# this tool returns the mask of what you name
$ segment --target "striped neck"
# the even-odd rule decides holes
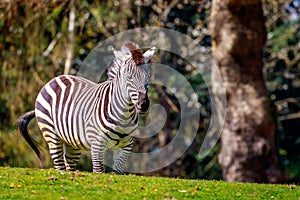
[[[113,118],[117,120],[120,124],[118,125],[123,125],[127,126],[127,125],[131,126],[138,123],[138,117],[135,108],[134,104],[131,102],[127,91],[126,84],[126,80],[122,77],[120,78],[116,78],[111,81],[111,88],[110,93],[111,99],[110,104],[110,108],[112,115]]]

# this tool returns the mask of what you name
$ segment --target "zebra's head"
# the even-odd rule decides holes
[[[153,47],[144,53],[143,53],[141,49],[135,48],[133,47],[139,47],[135,43],[129,42],[124,44],[121,51],[114,51],[115,56],[120,62],[119,77],[123,79],[123,84],[124,90],[122,91],[127,91],[126,95],[135,107],[137,112],[142,114],[146,112],[149,107],[148,90],[148,82],[150,75],[150,70],[147,65],[146,62],[150,60],[153,56],[155,52],[155,47]]]

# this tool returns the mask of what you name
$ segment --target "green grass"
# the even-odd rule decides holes
[[[47,169],[9,168],[0,167],[0,199],[39,199],[43,200],[52,199],[84,199],[88,200],[93,199],[269,199],[286,199],[291,200],[296,199],[300,199],[300,187],[295,185],[254,184],[236,183],[228,183],[221,181],[187,180],[172,178],[147,177],[131,175],[94,174],[87,172],[67,172],[63,174],[52,169]]]

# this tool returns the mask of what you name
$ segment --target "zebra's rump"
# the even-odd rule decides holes
[[[88,149],[90,146],[85,134],[85,125],[93,109],[92,108],[94,101],[93,97],[97,91],[92,89],[98,85],[83,78],[65,75],[62,75],[51,80],[42,88],[36,100],[35,111],[38,124],[46,139],[46,137],[55,141],[59,139],[74,147],[82,149]]]

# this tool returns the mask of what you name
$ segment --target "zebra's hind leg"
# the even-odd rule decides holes
[[[45,137],[46,140],[48,144],[51,157],[53,161],[54,167],[57,170],[64,170],[66,169],[63,155],[64,153],[63,146],[63,142],[61,140],[52,138]]]
[[[81,154],[81,150],[77,148],[75,148],[65,143],[64,144],[64,160],[66,168],[68,171],[72,171],[76,169],[75,168],[80,158]]]

